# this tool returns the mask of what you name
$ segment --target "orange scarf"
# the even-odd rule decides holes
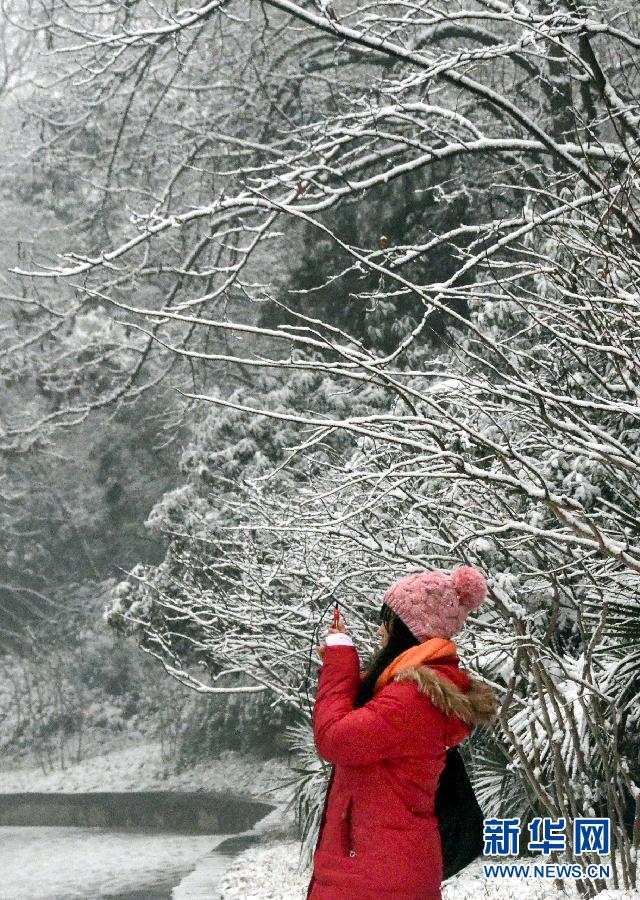
[[[376,681],[374,688],[374,693],[388,683],[397,672],[403,669],[418,665],[427,661],[434,661],[448,657],[457,657],[456,644],[452,641],[443,638],[435,637],[411,647],[399,654],[382,672]],[[362,676],[367,674],[362,672]]]

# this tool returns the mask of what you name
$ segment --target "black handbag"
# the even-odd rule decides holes
[[[484,846],[483,829],[483,812],[479,805],[464,765],[462,755],[455,746],[447,750],[445,766],[441,775],[435,797],[435,812],[438,822],[442,846],[443,870],[443,880],[450,878],[482,854]]]

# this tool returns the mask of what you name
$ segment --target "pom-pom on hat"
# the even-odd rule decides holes
[[[461,627],[468,613],[481,605],[489,592],[484,574],[473,567],[463,565],[453,570],[450,575],[438,570],[414,573],[401,578],[385,592],[384,600],[404,622],[421,643],[429,637],[451,638]]]

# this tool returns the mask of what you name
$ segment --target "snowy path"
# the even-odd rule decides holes
[[[172,892],[172,900],[219,900],[221,893],[213,891],[212,886],[219,885],[224,874],[233,860],[233,856],[213,851],[199,860],[193,872],[186,876]]]
[[[258,858],[262,859],[265,866],[270,868],[270,862],[262,844],[256,847],[251,847],[236,855],[226,855],[222,849],[217,853],[208,854],[199,860],[194,870],[173,891],[171,900],[221,900],[226,894],[225,882],[226,874],[236,859],[249,860],[253,854],[258,854]],[[244,832],[243,836],[254,838],[258,841],[268,841],[271,835],[291,827],[290,811],[284,812],[284,803],[280,803],[275,809],[257,823],[251,830]],[[246,898],[251,898],[250,887],[246,883],[240,896]],[[286,881],[280,878],[278,890],[281,891]],[[295,844],[297,856],[299,844],[296,840]],[[212,885],[219,886],[212,892]],[[234,884],[238,879],[233,876]],[[286,876],[292,877],[289,871]],[[280,893],[273,896],[281,897]],[[279,842],[276,847],[281,848]]]

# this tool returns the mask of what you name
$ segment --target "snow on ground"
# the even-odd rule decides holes
[[[17,827],[0,827],[0,900],[95,900],[140,891],[147,898],[156,896],[154,888],[160,881],[167,885],[159,896],[167,896],[170,888],[193,868],[201,857],[225,836],[136,833],[132,832],[117,832],[99,828],[49,827]]]
[[[230,864],[232,857],[216,851],[212,851],[198,861],[196,866],[172,891],[172,900],[212,900],[212,885],[219,885],[221,877]]]
[[[0,793],[32,791],[37,792],[70,792],[148,790],[158,789],[169,790],[228,792],[262,799],[266,802],[280,802],[290,795],[286,789],[271,790],[281,781],[291,781],[292,773],[285,758],[261,759],[245,752],[230,750],[222,751],[218,758],[192,765],[181,772],[175,772],[162,761],[159,742],[146,741],[110,748],[72,764],[66,768],[45,774],[40,770],[25,766],[9,766],[0,768]]]
[[[224,900],[299,900],[304,900],[308,888],[311,872],[297,872],[301,845],[295,840],[288,841],[270,842],[248,849],[235,858],[219,883],[220,898]]]
[[[234,859],[219,884],[220,900],[304,900],[312,871],[298,871],[299,842],[290,840],[273,842],[248,849]],[[556,889],[550,880],[513,878],[500,880],[485,877],[482,870],[482,861],[478,860],[469,866],[458,876],[449,880],[443,885],[442,894],[443,900],[565,900],[579,896],[574,882],[567,880],[563,891]],[[598,900],[640,900],[640,891],[607,890],[598,894]],[[539,858],[530,861],[540,862]]]

